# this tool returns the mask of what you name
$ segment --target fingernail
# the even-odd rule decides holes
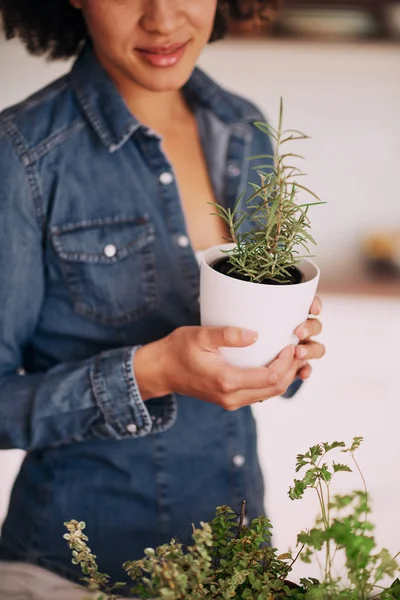
[[[308,353],[308,351],[305,347],[301,347],[297,349],[297,357],[301,359],[306,357]]]
[[[309,335],[309,330],[306,328],[304,328],[301,333],[300,335],[300,339],[306,339]]]
[[[258,336],[258,333],[250,330],[243,330],[242,334],[243,340],[246,343],[253,343],[257,340]]]

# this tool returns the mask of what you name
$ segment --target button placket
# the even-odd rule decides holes
[[[185,282],[185,286],[192,299],[193,289],[195,289],[195,298],[197,298],[198,292],[198,273],[197,262],[190,248],[190,241],[186,233],[186,224],[173,167],[164,153],[162,145],[157,137],[153,137],[147,134],[143,146],[143,150],[148,162],[158,177],[160,202],[162,207],[164,222],[172,244],[176,248],[177,259],[181,264],[181,271],[184,276]]]

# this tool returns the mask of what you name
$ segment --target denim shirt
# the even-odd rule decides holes
[[[190,524],[211,518],[217,505],[230,504],[238,509],[242,499],[247,498],[249,518],[263,512],[263,483],[256,453],[256,433],[250,407],[231,413],[209,403],[177,395],[143,401],[132,368],[135,349],[169,334],[177,327],[199,324],[199,269],[189,237],[173,169],[163,151],[161,137],[141,124],[129,111],[116,88],[98,62],[90,45],[86,45],[71,72],[19,105],[1,113],[0,124],[0,447],[28,450],[14,488],[0,543],[0,559],[30,561],[78,581],[80,571],[72,565],[63,535],[63,522],[72,518],[87,521],[92,548],[99,557],[100,569],[123,581],[122,561],[140,557],[144,547],[163,543],[176,535],[186,544],[190,539]],[[217,202],[231,207],[248,182],[258,180],[247,158],[253,155],[271,154],[270,140],[252,124],[263,117],[252,104],[223,90],[196,68],[183,92],[196,117],[209,174]]]

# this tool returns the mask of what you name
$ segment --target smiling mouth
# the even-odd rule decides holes
[[[177,44],[160,46],[152,46],[145,48],[136,47],[136,50],[144,61],[149,65],[153,67],[162,68],[175,66],[180,61],[184,54],[188,44],[187,42]]]
[[[167,46],[153,46],[145,48],[137,48],[137,51],[147,54],[158,55],[162,55],[167,56],[173,54],[178,51],[182,49],[186,46],[187,42],[171,45]]]

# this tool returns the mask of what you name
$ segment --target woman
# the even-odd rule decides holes
[[[58,58],[80,54],[71,73],[0,116],[0,447],[28,450],[14,488],[0,543],[3,589],[8,575],[8,595],[28,577],[43,591],[50,576],[79,582],[80,570],[72,566],[62,523],[71,518],[87,520],[91,546],[99,557],[99,567],[115,580],[124,580],[121,562],[141,556],[144,546],[155,546],[177,535],[184,544],[190,540],[190,524],[211,518],[217,505],[237,506],[246,497],[249,519],[263,512],[263,483],[256,453],[256,434],[250,404],[285,392],[297,376],[303,380],[311,374],[308,360],[321,357],[325,349],[311,338],[322,329],[318,320],[310,319],[298,328],[299,348],[287,347],[268,368],[242,369],[226,365],[217,351],[220,346],[245,346],[254,343],[257,333],[231,328],[199,328],[197,251],[220,242],[226,234],[222,223],[210,215],[209,201],[231,205],[252,176],[247,157],[270,152],[270,142],[251,123],[263,117],[252,104],[225,91],[194,66],[207,41],[221,37],[228,14],[238,14],[240,2],[209,0],[70,0],[38,1],[0,0],[1,13],[8,35],[23,38],[30,51]],[[321,311],[318,298],[310,311],[315,315]],[[247,16],[260,9],[258,2]]]

